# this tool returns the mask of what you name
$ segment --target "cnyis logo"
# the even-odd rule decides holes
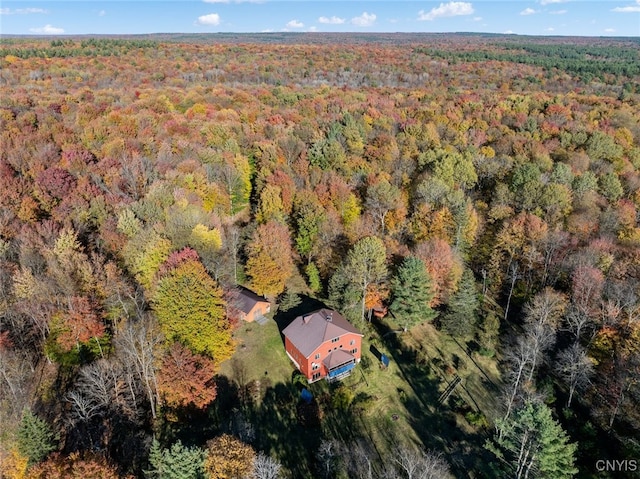
[[[598,472],[635,472],[639,470],[638,465],[638,461],[634,459],[630,460],[600,460],[596,461],[595,465]]]

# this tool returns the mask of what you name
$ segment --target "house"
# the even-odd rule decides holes
[[[349,375],[361,357],[361,345],[363,335],[342,316],[338,312],[323,308],[295,318],[283,331],[286,352],[298,370],[306,376],[309,382],[313,382],[323,378],[331,381],[341,379]]]
[[[237,310],[240,319],[249,322],[257,321],[259,324],[266,320],[265,315],[271,311],[271,305],[268,300],[248,289],[243,287],[238,287],[236,297],[234,301],[234,306]]]

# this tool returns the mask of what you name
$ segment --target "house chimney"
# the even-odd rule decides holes
[[[329,312],[326,317],[326,321],[328,322],[332,322],[332,312]]]
[[[310,321],[311,316],[309,315],[305,315],[301,318],[303,319],[303,323],[306,324]]]

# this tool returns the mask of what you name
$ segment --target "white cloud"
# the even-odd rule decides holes
[[[560,15],[565,14],[569,11],[565,9],[561,9],[561,10],[550,11],[549,13],[555,15]]]
[[[474,16],[473,21],[478,22],[483,20],[483,18],[479,16],[476,17],[475,18]]]
[[[640,12],[640,0],[636,0],[636,5],[632,5],[623,7],[618,7],[614,8],[610,11],[620,13],[635,13]]]
[[[308,31],[311,32],[317,32],[318,30],[316,26],[312,26],[308,28]]]
[[[527,8],[520,12],[520,15],[527,16],[527,15],[531,15],[537,13],[534,9],[530,8]]]
[[[12,15],[35,14],[45,14],[49,12],[41,8],[22,8],[16,9],[4,8],[0,8],[0,15]]]
[[[418,20],[423,21],[430,21],[442,17],[450,17],[466,15],[470,15],[474,13],[474,10],[472,4],[467,2],[459,2],[453,1],[446,3],[441,3],[439,7],[431,9],[428,13],[421,9],[418,13]]]
[[[199,16],[196,22],[196,24],[206,26],[216,26],[220,24],[220,18],[219,14],[215,13],[210,13],[212,14],[202,15],[204,16]]]
[[[362,15],[355,17],[351,19],[351,23],[356,26],[361,27],[368,27],[374,25],[375,21],[377,17],[376,14],[370,14],[365,11]]]
[[[613,28],[607,28],[603,30],[605,31],[603,32],[608,33],[614,33],[617,31]]]
[[[290,21],[286,24],[287,29],[288,28],[303,28],[305,24],[295,19]]]
[[[505,34],[514,34],[515,32],[511,30],[508,30],[503,33]]]
[[[545,30],[549,32],[554,32],[555,30],[555,28],[551,27],[549,27]]]
[[[104,10],[100,10],[102,11],[99,11],[98,15],[101,16],[101,17],[106,15],[106,11]]]
[[[39,28],[30,28],[29,31],[33,33],[51,35],[62,34],[64,33],[64,29],[55,27],[49,24],[48,24],[43,27]]]
[[[346,19],[335,16],[329,17],[327,17],[322,16],[318,18],[318,22],[322,24],[328,24],[335,25],[344,24]]]
[[[571,0],[542,0],[540,1],[541,5],[555,4],[564,3],[565,3]]]

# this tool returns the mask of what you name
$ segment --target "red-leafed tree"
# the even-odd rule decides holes
[[[419,244],[414,248],[414,254],[424,262],[427,271],[432,279],[432,284],[434,295],[430,305],[433,307],[447,301],[450,295],[454,292],[461,277],[463,269],[461,261],[447,242],[439,238],[435,238]]]
[[[54,318],[52,328],[56,343],[61,347],[63,351],[69,351],[73,348],[83,344],[87,343],[93,339],[97,340],[105,334],[105,327],[99,315],[98,310],[87,297],[69,297],[68,307],[65,312],[59,314]]]
[[[37,178],[37,183],[42,195],[42,200],[46,203],[62,200],[74,190],[77,182],[76,178],[66,170],[58,167],[50,167],[39,174]]]
[[[216,398],[216,386],[214,381],[215,369],[214,361],[204,356],[193,353],[179,343],[173,343],[162,359],[161,366],[158,376],[158,386],[161,397],[170,407],[184,407],[190,405],[200,409],[204,408]]]

